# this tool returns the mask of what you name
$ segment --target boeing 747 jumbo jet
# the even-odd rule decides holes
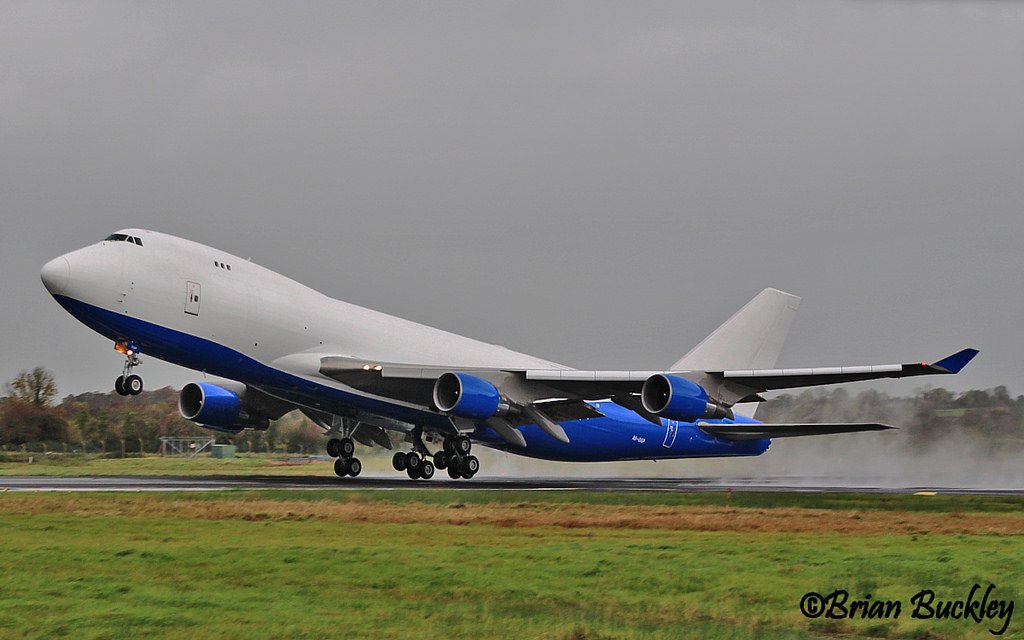
[[[611,461],[759,455],[767,450],[773,438],[889,429],[883,424],[765,424],[733,412],[737,403],[763,402],[766,391],[866,380],[959,372],[978,352],[969,348],[933,363],[792,369],[773,369],[800,298],[774,289],[765,289],[682,358],[663,371],[583,371],[335,300],[263,267],[202,244],[151,231],[126,228],[97,243],[53,259],[44,266],[40,275],[47,290],[73,317],[112,341],[126,360],[114,388],[122,395],[139,395],[144,383],[135,372],[144,354],[204,373],[204,381],[189,383],[179,393],[180,414],[211,430],[234,434],[244,429],[267,429],[271,420],[297,409],[325,430],[338,476],[357,476],[362,469],[354,445],[409,448],[393,454],[393,467],[414,479],[429,479],[441,468],[452,478],[472,478],[481,466],[471,449],[476,444],[521,455],[557,461]]]

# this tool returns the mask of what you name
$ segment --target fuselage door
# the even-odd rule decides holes
[[[184,308],[184,312],[191,315],[198,316],[199,314],[201,298],[201,287],[198,282],[188,281],[186,285],[186,296]]]
[[[678,421],[670,420],[666,420],[667,427],[665,438],[663,443],[663,447],[668,448],[672,447],[676,439],[678,432]]]

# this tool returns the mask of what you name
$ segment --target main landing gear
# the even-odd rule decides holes
[[[141,377],[132,373],[133,368],[141,364],[138,346],[133,343],[117,342],[114,348],[119,352],[124,354],[126,358],[122,374],[116,378],[114,385],[116,391],[119,395],[126,396],[131,395],[133,396],[138,395],[142,392],[144,385]]]
[[[479,471],[480,465],[479,460],[475,456],[469,455],[473,444],[467,436],[462,435],[452,438],[445,438],[443,449],[431,455],[426,453],[426,448],[422,446],[419,437],[414,440],[420,447],[424,453],[413,451],[408,453],[398,452],[394,454],[392,460],[393,466],[396,471],[405,471],[411,479],[428,479],[432,478],[436,470],[446,470],[450,478],[455,479],[463,478],[467,479],[471,478]]]
[[[355,447],[354,441],[350,438],[346,437],[341,439],[331,438],[327,443],[326,448],[329,455],[336,458],[334,465],[334,469],[336,474],[341,477],[349,476],[354,477],[358,476],[361,471],[361,463],[359,459],[354,457]]]

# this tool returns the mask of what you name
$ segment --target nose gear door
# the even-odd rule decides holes
[[[186,295],[184,309],[184,313],[196,316],[199,316],[201,293],[201,287],[199,283],[191,281],[186,282]]]

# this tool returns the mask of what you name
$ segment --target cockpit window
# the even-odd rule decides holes
[[[128,242],[142,246],[142,241],[140,238],[123,234],[115,233],[105,238],[105,241],[123,241]]]

